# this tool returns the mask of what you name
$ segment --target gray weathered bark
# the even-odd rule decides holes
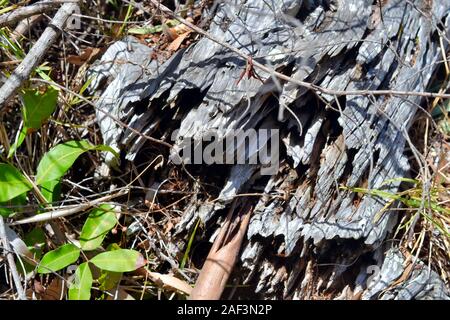
[[[315,298],[329,292],[328,298],[401,299],[448,298],[448,292],[437,274],[419,264],[399,287],[389,288],[406,270],[405,258],[391,239],[398,216],[390,214],[376,217],[386,204],[378,198],[364,196],[357,202],[353,191],[339,190],[338,185],[354,187],[364,185],[390,192],[398,192],[400,181],[381,186],[386,180],[409,176],[410,164],[405,154],[408,144],[407,133],[424,98],[417,96],[348,96],[341,98],[312,92],[291,83],[277,80],[267,73],[256,70],[265,81],[245,78],[236,84],[247,62],[205,37],[162,64],[150,58],[152,50],[130,37],[111,46],[98,65],[90,70],[97,76],[90,89],[103,93],[96,106],[126,121],[130,126],[143,134],[152,135],[166,118],[169,109],[177,109],[176,117],[180,120],[178,137],[201,137],[211,129],[280,128],[282,142],[280,171],[268,179],[260,179],[258,166],[234,165],[224,180],[218,201],[201,201],[194,197],[176,228],[178,235],[189,229],[199,216],[205,222],[215,222],[237,194],[263,189],[266,194],[257,201],[240,259],[244,283],[253,284],[258,295],[265,298]],[[334,90],[372,90],[385,89],[425,92],[442,59],[439,42],[430,40],[442,36],[444,47],[448,50],[450,27],[450,1],[384,1],[381,10],[376,1],[366,0],[318,1],[285,0],[281,1],[231,0],[218,5],[209,28],[210,34],[252,56],[258,61],[294,78]],[[127,159],[134,160],[146,140],[97,112],[105,143],[127,151]],[[371,264],[381,267],[380,279],[369,280]],[[145,101],[145,112],[136,113],[135,107]],[[191,103],[182,97],[193,93],[198,96]],[[105,78],[110,80],[106,89],[100,85]],[[171,132],[166,132],[164,138],[170,137]],[[284,197],[272,197],[273,193]]]

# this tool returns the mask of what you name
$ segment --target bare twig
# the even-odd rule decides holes
[[[45,53],[51,46],[59,35],[67,20],[78,7],[77,3],[65,3],[58,11],[50,23],[36,43],[21,63],[0,89],[0,110],[4,107],[5,103],[15,92],[29,76],[35,67],[36,67],[43,57]]]
[[[0,27],[7,26],[31,16],[42,13],[45,13],[50,11],[61,5],[63,3],[74,3],[79,1],[73,0],[43,0],[25,7],[20,7],[10,12],[0,15]]]
[[[5,224],[3,218],[0,214],[0,238],[3,243],[4,248],[4,252],[6,256],[15,286],[18,294],[18,298],[21,300],[27,300],[24,290],[21,283],[20,277],[18,273],[13,254],[11,250],[10,244],[6,234]]]
[[[358,96],[368,96],[372,95],[377,96],[387,95],[398,96],[418,96],[432,98],[450,99],[450,94],[426,92],[398,91],[396,90],[335,90],[326,88],[307,82],[296,79],[281,73],[257,61],[253,60],[253,66],[254,66],[282,80],[290,82],[302,87],[319,92],[323,94],[339,96],[349,95]],[[216,38],[206,31],[177,15],[171,10],[162,4],[157,0],[150,0],[151,3],[159,10],[163,13],[180,22],[199,34],[224,47],[235,53],[246,61],[247,61],[253,58],[240,50],[227,43]],[[141,4],[125,0],[123,1],[130,4],[141,10],[146,11],[145,9]]]
[[[11,225],[17,225],[33,223],[41,222],[51,220],[76,214],[84,211],[92,207],[111,200],[117,197],[123,196],[129,191],[127,187],[117,193],[96,199],[88,202],[62,209],[44,213],[34,216],[17,221],[10,224]]]
[[[19,40],[27,31],[31,30],[32,27],[37,23],[42,20],[43,16],[43,15],[38,14],[30,17],[28,17],[19,22],[14,30],[11,34],[11,39],[15,41]]]

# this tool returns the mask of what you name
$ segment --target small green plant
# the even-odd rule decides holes
[[[443,235],[448,238],[450,238],[450,234],[445,226],[445,221],[448,221],[450,214],[450,210],[442,206],[438,199],[441,192],[446,191],[441,187],[432,187],[429,194],[425,195],[423,194],[424,190],[421,180],[400,178],[386,181],[380,187],[382,187],[393,182],[400,182],[412,184],[412,187],[404,191],[396,193],[389,192],[378,189],[370,189],[354,187],[348,187],[342,186],[341,189],[380,198],[386,201],[384,208],[375,216],[375,222],[379,221],[383,214],[387,212],[390,206],[396,201],[398,201],[408,208],[417,211],[439,231]],[[407,225],[411,223],[413,219],[412,217],[406,224]]]
[[[68,171],[79,156],[88,151],[96,150],[103,151],[107,151],[111,152],[117,156],[117,153],[110,147],[103,145],[94,146],[87,141],[83,140],[81,141],[69,141],[58,145],[52,148],[40,161],[37,170],[36,177],[34,183],[41,187],[41,191],[48,195],[46,200],[51,200],[56,196],[55,191],[60,179]],[[12,165],[7,163],[0,163],[0,203],[6,203],[24,195],[33,188],[33,183],[16,168]]]
[[[85,300],[91,298],[91,289],[94,281],[92,268],[97,268],[99,290],[110,290],[119,283],[123,272],[133,271],[145,265],[146,261],[139,252],[121,248],[115,244],[109,245],[106,251],[101,247],[106,236],[118,223],[115,206],[110,204],[103,204],[91,210],[82,228],[78,242],[68,242],[44,254],[45,240],[45,232],[40,228],[34,229],[25,236],[25,242],[33,256],[25,258],[23,266],[26,273],[34,270],[40,274],[48,274],[57,272],[80,261],[69,287],[68,296],[70,300]],[[0,214],[5,217],[9,217],[19,212],[18,208],[26,204],[28,199],[28,194],[31,190],[40,201],[42,207],[49,207],[61,197],[61,179],[68,171],[82,154],[91,151],[98,151],[111,152],[117,157],[117,153],[110,147],[103,145],[92,145],[88,140],[74,140],[58,144],[45,153],[38,163],[34,179],[23,173],[10,162],[6,163],[0,163]],[[9,162],[27,137],[40,129],[45,124],[57,108],[59,89],[53,86],[43,88],[25,89],[21,91],[22,113],[22,124],[14,142],[11,146],[7,157]],[[49,69],[44,65],[35,70],[42,77],[46,78],[46,73]],[[84,91],[89,82],[80,90]]]
[[[87,259],[85,255],[81,255],[82,252],[92,251],[100,249],[102,243],[105,237],[118,223],[113,205],[105,204],[97,208],[92,210],[83,227],[80,237],[79,246],[69,243],[62,246],[45,254],[39,264],[37,271],[38,273],[45,274],[56,272],[73,264],[83,256],[85,261],[78,266],[75,272],[74,278],[69,287],[68,296],[70,300],[89,300],[91,297],[91,291],[94,280],[92,273],[91,265],[101,270],[98,280],[101,289],[111,288],[119,282],[123,272],[130,272],[142,267],[147,263],[144,257],[137,251],[126,249],[122,249],[116,245],[114,246],[109,246],[108,251],[99,253],[90,259]]]
[[[45,254],[39,262],[39,258],[42,254],[42,248],[35,252],[34,259],[38,273],[43,274],[53,273],[63,269],[77,262],[82,255],[85,261],[80,264],[76,270],[73,281],[70,285],[69,292],[69,299],[76,300],[90,299],[93,280],[91,265],[101,270],[98,281],[101,289],[110,288],[118,283],[123,272],[133,271],[145,265],[146,261],[140,253],[134,250],[122,249],[116,245],[109,246],[106,252],[101,252],[89,259],[81,252],[96,251],[100,249],[105,237],[118,223],[115,206],[108,204],[103,204],[91,211],[83,226],[79,239],[79,246],[72,243],[67,243]],[[58,196],[55,186],[59,185],[59,181],[72,166],[78,157],[84,153],[93,150],[108,151],[118,155],[111,148],[103,145],[94,146],[87,141],[70,141],[57,145],[45,154],[39,163],[34,181],[30,180],[11,164],[7,163],[0,163],[0,203],[7,203],[13,201],[23,203],[26,199],[26,194],[36,185],[49,203]],[[29,234],[29,241],[27,241],[31,246],[35,245],[37,237]],[[13,210],[4,210],[0,212],[4,217],[12,214]],[[38,243],[43,243],[42,238]]]
[[[11,158],[24,141],[27,135],[28,134],[39,129],[42,125],[51,115],[55,110],[57,105],[58,93],[59,91],[51,87],[49,87],[43,91],[36,89],[27,89],[23,90],[21,95],[23,124],[17,135],[15,141],[9,151],[8,158]]]

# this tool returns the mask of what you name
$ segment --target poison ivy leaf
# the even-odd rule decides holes
[[[24,90],[22,97],[23,103],[23,107],[24,127],[31,129],[39,129],[42,125],[42,123],[48,119],[55,110],[57,104],[57,100],[59,91],[52,87],[48,87],[44,93],[39,90],[33,89],[28,89]]]
[[[50,180],[52,181],[47,181],[41,184],[41,192],[47,202],[47,203],[51,204],[56,202],[60,200],[61,190],[61,184],[60,180]]]
[[[49,273],[60,270],[75,262],[79,257],[80,253],[80,249],[72,244],[66,244],[55,250],[46,253],[42,259],[37,271],[39,273]]]
[[[39,260],[41,258],[43,249],[45,246],[46,239],[45,234],[42,228],[35,228],[25,235],[24,241],[25,243],[28,247],[34,254],[34,256],[35,260]]]
[[[30,190],[32,186],[28,180],[13,166],[8,164],[0,163],[0,203],[9,201]]]
[[[53,147],[48,153],[47,152],[41,160],[38,166],[37,171],[36,181],[39,186],[47,182],[57,180],[63,176],[70,168],[79,156],[85,152],[96,148],[87,141],[70,141]]]
[[[117,223],[116,215],[114,210],[114,206],[106,204],[92,210],[87,219],[82,229],[80,237],[80,244],[82,249],[86,251],[93,250],[99,247],[107,234]]]
[[[101,270],[101,274],[99,278],[98,279],[99,285],[99,289],[105,291],[107,291],[113,289],[119,284],[122,277],[123,272],[114,272],[105,270]],[[122,250],[118,244],[116,243],[112,243],[107,246],[107,251]]]
[[[24,122],[22,128],[19,132],[14,143],[11,147],[8,154],[8,158],[12,157],[15,152],[22,144],[28,132],[32,129],[39,129],[45,121],[49,118],[56,108],[58,95],[58,90],[52,87],[48,87],[45,92],[35,89],[27,89],[23,91],[22,96],[23,106],[22,111]]]
[[[115,272],[128,272],[133,271],[145,265],[146,261],[142,255],[138,252],[133,250],[125,249],[121,249],[112,251],[101,253],[94,257],[91,261],[94,264],[100,269]]]
[[[49,152],[44,155],[39,164],[37,169],[36,184],[41,185],[50,181],[57,180],[63,176],[68,171],[79,156],[84,153],[91,150],[109,151],[110,152],[117,156],[117,153],[110,147],[102,145],[94,146],[85,140],[80,141],[71,141],[60,144],[52,148]]]
[[[91,271],[89,266],[87,262],[86,262],[79,265],[75,272],[74,282],[72,284],[69,289],[69,300],[90,300],[91,295],[91,291],[93,279]]]

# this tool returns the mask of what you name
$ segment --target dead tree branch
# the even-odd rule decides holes
[[[34,69],[42,59],[44,55],[55,41],[65,24],[67,20],[78,7],[77,3],[65,3],[58,11],[50,23],[36,43],[21,63],[0,89],[0,110],[2,109],[7,101],[29,76]]]
[[[49,12],[59,6],[63,3],[67,3],[71,2],[74,3],[78,1],[72,0],[73,1],[67,0],[44,0],[25,7],[21,7],[14,10],[10,12],[0,15],[0,27],[11,25],[19,21],[32,16],[38,14]]]
[[[3,217],[0,214],[0,240],[3,242],[4,250],[12,276],[18,295],[19,300],[27,300],[24,290],[21,283],[20,277],[18,273],[13,254],[12,253],[9,241],[6,234],[5,225]]]

